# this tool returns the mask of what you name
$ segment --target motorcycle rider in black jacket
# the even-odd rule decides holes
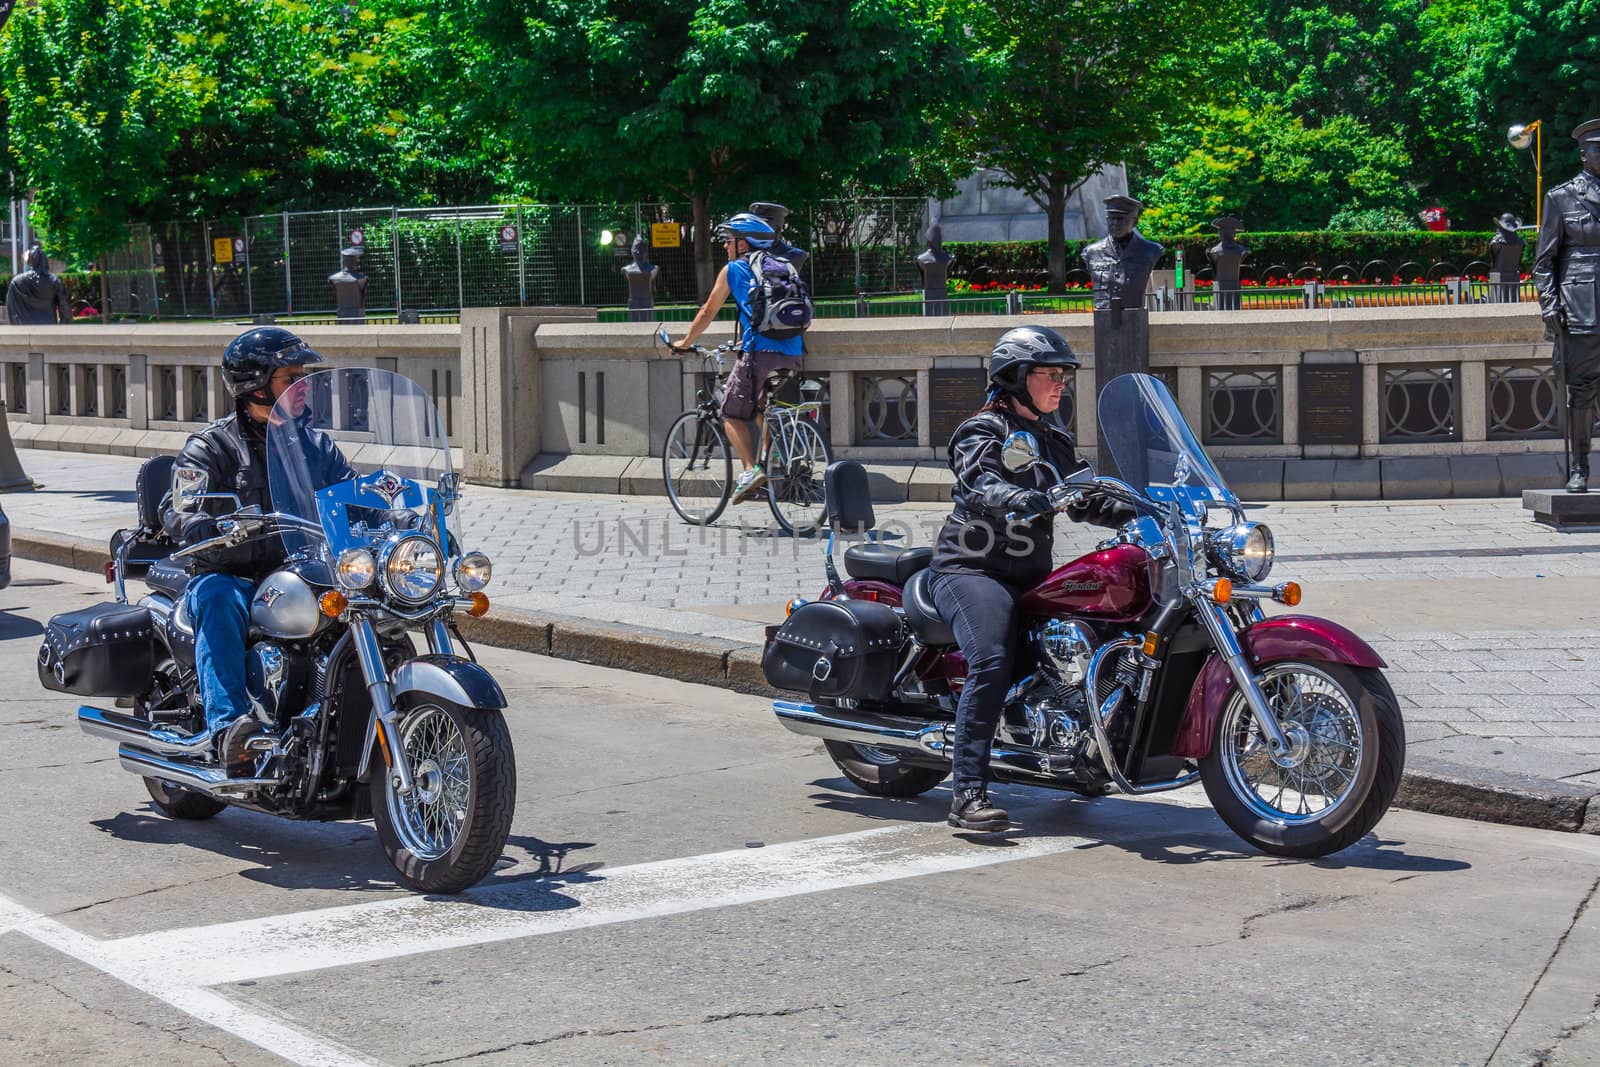
[[[1027,431],[1038,440],[1041,456],[1063,476],[1080,467],[1071,435],[1047,419],[1060,405],[1067,374],[1080,364],[1066,340],[1053,329],[1029,326],[1009,330],[996,342],[988,361],[989,394],[985,406],[955,429],[948,448],[955,479],[952,513],[940,533],[931,564],[930,592],[942,616],[949,620],[969,668],[958,703],[954,738],[951,825],[964,830],[989,831],[1008,828],[1010,816],[987,796],[989,755],[1010,683],[1018,632],[1017,598],[1052,570],[1053,508],[1045,492],[1055,481],[1043,463],[1013,474],[1002,463],[1003,443],[1012,432]],[[1125,506],[1099,497],[1067,509],[1073,519],[1115,528],[1134,516]]]
[[[217,517],[233,511],[232,501],[197,498],[206,493],[234,493],[243,507],[258,506],[263,514],[272,512],[266,444],[268,419],[279,396],[323,358],[294,334],[277,327],[260,327],[240,335],[229,344],[222,359],[222,378],[235,403],[235,413],[210,424],[190,437],[176,460],[171,491],[163,503],[163,526],[168,536],[182,548],[219,535]],[[192,576],[183,593],[196,633],[196,669],[207,722],[205,733],[213,737],[220,733],[219,760],[234,776],[248,770],[247,740],[262,731],[249,709],[245,685],[245,659],[250,599],[257,583],[284,561],[281,538],[268,535],[234,547],[212,548],[190,557]],[[322,478],[319,488],[356,474],[329,437],[308,429],[303,443],[313,470]],[[198,738],[174,736],[170,739],[193,743]]]

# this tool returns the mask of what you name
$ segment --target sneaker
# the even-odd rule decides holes
[[[742,472],[736,480],[731,498],[731,503],[738,504],[746,500],[757,490],[763,487],[767,481],[767,476],[759,465]]]
[[[1009,829],[1010,820],[1007,812],[991,802],[983,788],[971,788],[957,792],[952,802],[952,807],[948,817],[949,826],[979,832]]]
[[[254,768],[254,759],[247,747],[248,740],[264,733],[261,724],[253,716],[244,715],[227,725],[220,744],[220,762],[230,777],[248,777]]]

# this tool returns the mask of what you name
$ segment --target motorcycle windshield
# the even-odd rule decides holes
[[[1187,423],[1171,393],[1160,379],[1146,374],[1128,374],[1111,380],[1099,395],[1099,419],[1104,442],[1123,479],[1155,500],[1177,501],[1190,511],[1203,510],[1202,500],[1230,504],[1237,501]]]
[[[325,542],[330,562],[349,547],[369,547],[398,532],[426,532],[452,556],[459,555],[460,517],[448,442],[440,416],[429,396],[412,380],[392,372],[368,368],[337,368],[309,373],[279,396],[269,419],[267,450],[270,491],[274,510],[314,524],[311,529],[282,531],[286,549],[292,554]]]

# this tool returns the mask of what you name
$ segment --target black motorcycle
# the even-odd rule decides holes
[[[453,621],[457,611],[486,612],[490,562],[482,553],[460,551],[460,480],[451,470],[448,442],[433,403],[414,382],[384,370],[325,370],[305,377],[280,397],[269,420],[267,458],[274,514],[243,507],[232,494],[194,493],[181,507],[220,497],[234,506],[212,539],[179,550],[162,539],[159,518],[162,499],[173,485],[171,456],[149,460],[139,475],[140,527],[115,537],[107,573],[117,600],[51,619],[40,655],[40,680],[51,690],[117,700],[119,711],[83,706],[77,717],[84,732],[117,741],[121,767],[142,776],[155,805],[175,819],[204,820],[232,805],[294,819],[374,819],[381,844],[404,883],[423,892],[455,893],[483,879],[500,857],[514,813],[516,775],[503,692],[475,660]],[[208,731],[195,669],[196,637],[185,596],[188,556],[269,536],[282,539],[287,561],[257,585],[250,606],[246,674],[250,711],[264,730],[247,742],[250,771],[230,776],[219,760],[220,732]],[[313,473],[311,435],[328,435],[368,474],[322,486]],[[130,604],[125,583],[137,575],[150,591]]]

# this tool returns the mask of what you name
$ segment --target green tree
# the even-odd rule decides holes
[[[709,237],[711,210],[759,198],[803,198],[846,193],[854,183],[889,187],[913,177],[909,154],[936,141],[933,112],[965,78],[961,27],[952,9],[936,0],[663,0],[649,5],[609,0],[479,0],[480,30],[488,48],[478,80],[496,91],[484,95],[481,119],[508,130],[528,188],[569,200],[634,199],[646,194],[691,205],[699,285],[704,293],[715,275]]]
[[[1206,47],[1173,47],[1175,41],[1202,42],[1221,38],[1236,19],[1230,0],[1172,0],[1166,3],[1139,3],[1128,0],[1083,0],[1044,7],[1030,0],[984,0],[973,11],[972,31],[979,44],[977,55],[988,75],[986,92],[974,95],[965,114],[951,128],[950,139],[958,155],[1003,172],[1009,184],[1023,191],[1047,213],[1049,275],[1052,290],[1063,291],[1066,270],[1065,209],[1070,194],[1102,167],[1134,159],[1164,128],[1188,122],[1197,96],[1193,88],[1210,77],[1219,56]]]

